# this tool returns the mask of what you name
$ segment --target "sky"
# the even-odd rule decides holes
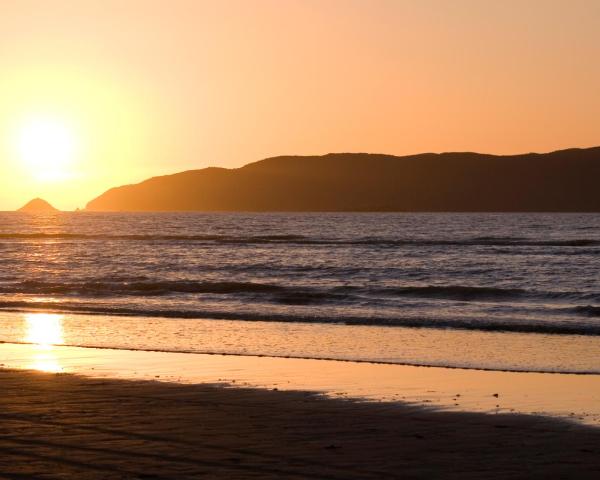
[[[1,0],[0,5],[0,210],[14,209],[39,195],[63,210],[79,207],[112,186],[138,182],[152,176],[211,166],[235,168],[269,156],[323,154],[330,152],[372,152],[402,155],[422,152],[467,151],[506,154],[600,145],[600,1],[594,0],[34,0]]]

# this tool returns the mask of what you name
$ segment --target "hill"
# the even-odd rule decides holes
[[[98,211],[516,211],[567,211],[600,212],[600,147],[585,149],[572,149],[543,154],[530,154],[503,156],[472,153],[430,153],[401,157],[377,154],[353,153],[328,154],[323,156],[281,156],[258,161],[237,169],[208,168],[152,178],[138,184],[113,188],[87,204],[87,210]]]
[[[22,212],[35,213],[44,213],[57,212],[59,211],[46,201],[39,198],[37,198],[30,201],[25,205],[16,211]]]

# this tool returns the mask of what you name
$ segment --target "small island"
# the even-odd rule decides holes
[[[46,201],[40,198],[35,198],[16,211],[20,212],[31,213],[50,213],[59,212],[59,210],[54,207]]]

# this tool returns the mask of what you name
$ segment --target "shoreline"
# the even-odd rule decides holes
[[[565,374],[599,375],[600,336],[525,334],[510,332],[487,332],[452,329],[367,326],[358,326],[337,324],[197,319],[166,319],[154,317],[126,317],[110,315],[95,316],[37,312],[15,313],[0,312],[0,339],[10,343],[66,345],[74,347],[121,349],[135,351],[230,355],[360,362],[379,364],[468,369],[487,371],[554,373]]]
[[[405,478],[596,478],[600,470],[600,429],[561,420],[529,415],[447,412],[398,402],[388,403],[359,402],[327,398],[312,392],[238,388],[209,385],[187,385],[167,382],[88,378],[74,375],[0,369],[3,394],[0,398],[0,478],[35,478],[55,475],[64,478],[108,479],[127,478],[162,479],[201,478],[233,479],[262,478],[366,479]]]
[[[396,319],[394,320],[351,316],[343,317],[336,315],[335,320],[329,317],[294,316],[289,314],[285,319],[285,323],[294,324],[394,328],[405,328],[431,330],[451,330],[469,332],[563,336],[587,336],[600,338],[600,327],[592,325],[570,325],[562,323],[545,325],[534,325],[495,323],[482,323],[475,326],[469,322],[437,320],[433,323],[411,318]],[[58,306],[55,302],[48,302],[20,300],[5,300],[0,303],[0,315],[4,312],[10,314],[45,313],[82,316],[132,318],[154,318],[166,320],[203,320],[278,323],[283,322],[280,314],[270,316],[268,314],[252,312],[234,313],[222,311],[170,310],[139,310],[123,307],[101,310],[94,306],[70,306],[64,303]],[[572,308],[587,308],[591,305],[583,306],[579,305]],[[579,319],[586,319],[585,314]]]
[[[555,374],[520,372],[509,372],[351,362],[335,360],[319,360],[216,354],[153,352],[29,344],[16,344],[2,343],[0,347],[0,368],[37,370],[56,373],[73,373],[86,377],[129,380],[158,380],[171,383],[188,384],[226,384],[235,386],[292,391],[309,391],[330,397],[389,403],[402,402],[449,411],[499,414],[506,413],[533,414],[572,420],[578,423],[600,426],[600,375]]]
[[[395,361],[325,357],[269,354],[192,350],[176,350],[149,348],[121,348],[99,345],[82,345],[63,343],[61,344],[50,344],[51,347],[62,347],[131,352],[137,352],[167,354],[178,354],[233,357],[243,357],[301,360],[308,360],[357,364],[381,365],[406,367],[429,368],[436,368],[452,370],[460,370],[488,372],[534,374],[563,375],[592,376],[600,376],[600,371],[567,371],[533,370],[468,366],[440,365],[424,363],[414,363]],[[35,346],[39,343],[20,341],[8,341],[0,340],[0,345],[24,345]]]

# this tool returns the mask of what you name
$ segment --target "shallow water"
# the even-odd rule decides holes
[[[167,352],[218,353],[235,355],[330,359],[363,362],[494,370],[589,374],[600,373],[600,338],[595,336],[531,334],[446,329],[344,325],[202,319],[182,319],[143,317],[94,316],[54,313],[5,313],[0,313],[0,337],[4,342],[50,345],[64,345]]]

